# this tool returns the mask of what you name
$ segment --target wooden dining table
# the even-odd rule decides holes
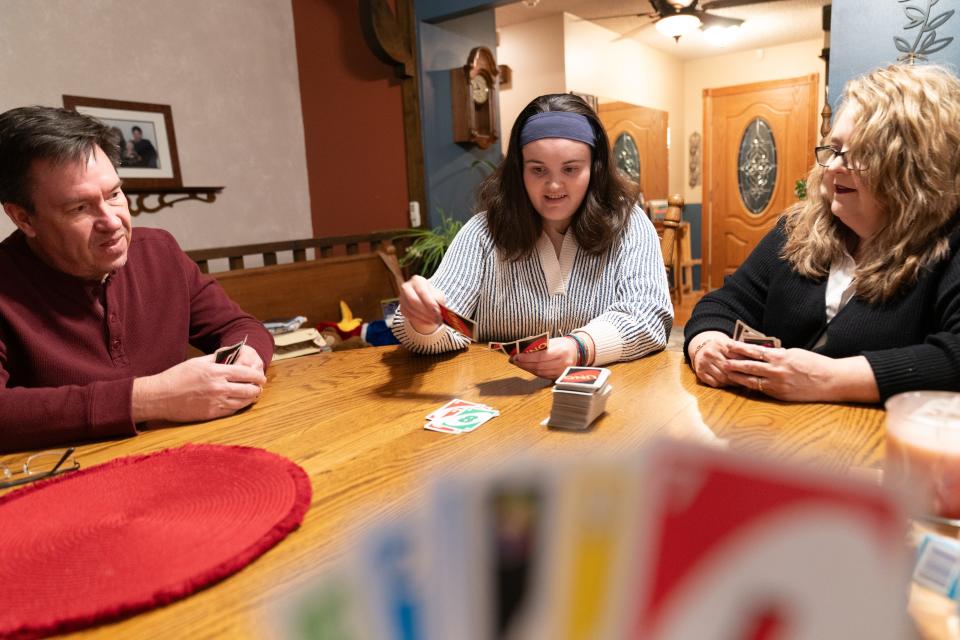
[[[883,410],[875,406],[779,402],[753,392],[712,389],[699,383],[679,352],[669,350],[631,362],[610,365],[612,391],[605,413],[586,431],[553,430],[541,425],[551,409],[551,383],[511,365],[503,355],[475,345],[466,351],[432,356],[416,355],[398,347],[367,348],[314,355],[272,363],[263,395],[254,406],[233,416],[197,424],[155,426],[131,438],[78,445],[75,456],[84,468],[127,455],[148,453],[189,443],[212,443],[260,447],[294,460],[312,480],[312,503],[300,528],[242,571],[181,601],[79,634],[128,637],[260,637],[275,598],[324,569],[331,559],[342,554],[362,529],[383,518],[400,515],[417,506],[431,477],[445,472],[491,467],[520,456],[593,456],[634,451],[656,436],[670,436],[784,459],[805,461],[836,472],[877,468],[883,460]],[[500,410],[500,415],[473,432],[457,436],[424,430],[425,415],[453,398],[482,402]]]

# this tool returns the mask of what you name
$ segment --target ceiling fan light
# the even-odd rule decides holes
[[[740,29],[739,25],[731,25],[727,26],[713,26],[704,30],[704,35],[710,44],[719,47],[724,47],[730,44],[736,39],[739,34]]]
[[[675,14],[663,18],[655,23],[656,29],[666,36],[677,39],[681,37],[692,33],[699,29],[701,22],[699,18],[693,15],[687,14]]]

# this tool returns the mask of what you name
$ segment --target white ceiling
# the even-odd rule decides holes
[[[733,8],[710,10],[717,15],[745,20],[736,41],[722,48],[709,43],[699,31],[676,42],[657,31],[647,18],[634,17],[600,20],[593,20],[596,24],[619,34],[616,39],[627,37],[684,60],[712,56],[730,52],[748,50],[823,37],[821,7],[830,4],[830,0],[761,0],[762,4],[753,4]],[[530,21],[565,12],[586,20],[602,16],[650,12],[651,8],[646,0],[539,0],[535,7],[528,7],[521,1],[496,9],[496,23],[498,28]]]

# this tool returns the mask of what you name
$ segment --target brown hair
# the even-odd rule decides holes
[[[608,249],[626,226],[637,195],[636,187],[621,176],[613,164],[607,136],[595,112],[580,97],[570,94],[551,94],[537,97],[521,111],[513,126],[505,158],[496,169],[479,187],[478,210],[487,212],[487,224],[494,243],[503,259],[514,260],[528,256],[533,250],[542,231],[542,220],[530,201],[523,182],[523,162],[520,134],[526,121],[533,115],[548,111],[561,111],[581,114],[587,118],[596,138],[592,153],[590,182],[584,198],[570,225],[579,245],[589,253],[598,254]]]
[[[95,147],[99,146],[115,166],[119,165],[120,154],[118,134],[93,117],[67,109],[38,106],[31,106],[12,109],[0,114],[0,203],[13,203],[19,205],[29,212],[33,212],[31,170],[35,160],[50,160],[57,164],[84,161],[92,154]]]
[[[882,303],[916,282],[921,271],[948,256],[948,233],[960,200],[960,80],[944,67],[933,65],[891,65],[852,80],[845,87],[841,110],[854,109],[854,131],[847,143],[849,165],[860,168],[860,179],[874,195],[886,215],[886,224],[865,244],[855,273],[856,293],[871,303]],[[815,278],[826,277],[832,262],[841,256],[845,242],[853,233],[831,213],[831,203],[820,191],[824,168],[815,165],[807,178],[809,199],[790,208],[786,222],[787,241],[781,254],[799,274]]]

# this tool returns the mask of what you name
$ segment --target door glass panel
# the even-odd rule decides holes
[[[614,145],[614,155],[617,168],[632,181],[639,183],[640,179],[640,162],[637,145],[632,136],[627,132],[622,132],[617,138]]]
[[[740,196],[744,205],[749,212],[756,215],[761,213],[769,204],[773,196],[777,173],[777,149],[770,125],[763,118],[757,117],[748,124],[740,142],[738,161],[738,179]]]

